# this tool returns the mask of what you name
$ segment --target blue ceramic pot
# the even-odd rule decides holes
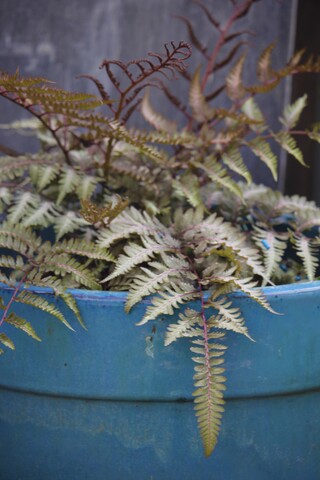
[[[56,320],[32,308],[16,307],[17,313],[28,317],[43,340],[40,344],[18,331],[15,336],[16,351],[7,353],[0,358],[0,480],[232,480],[318,480],[320,474],[320,282],[266,288],[265,292],[273,308],[284,315],[272,315],[241,294],[233,294],[234,300],[242,310],[255,343],[235,334],[228,334],[226,410],[217,447],[210,459],[204,457],[192,405],[193,367],[187,339],[164,348],[163,343],[166,321],[162,320],[139,327],[134,325],[141,317],[147,301],[138,306],[128,315],[124,313],[125,293],[73,291],[88,328],[87,332],[79,327],[74,334]],[[4,287],[3,295],[9,298],[10,290]],[[41,290],[46,297],[53,297],[48,291]]]

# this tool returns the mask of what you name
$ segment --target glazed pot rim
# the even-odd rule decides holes
[[[275,298],[285,296],[308,294],[318,292],[320,293],[320,280],[314,281],[298,282],[290,284],[262,287],[261,289],[268,299],[273,297]],[[129,292],[126,291],[115,291],[79,289],[67,289],[67,292],[72,294],[77,300],[106,301],[125,303]],[[39,294],[54,295],[53,289],[46,287],[30,286],[25,288],[27,290]],[[229,293],[229,297],[243,298],[247,298],[247,295],[239,291]],[[13,290],[13,288],[2,283],[0,283],[0,290],[8,291]],[[141,303],[150,303],[150,298],[143,299]]]

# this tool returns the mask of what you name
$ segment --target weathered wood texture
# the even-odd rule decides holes
[[[98,68],[103,58],[115,58],[125,60],[142,57],[150,50],[161,51],[163,43],[173,40],[189,40],[183,23],[171,17],[175,14],[185,15],[192,19],[201,37],[213,44],[216,33],[209,24],[200,9],[190,0],[90,0],[23,0],[1,0],[0,31],[0,68],[11,71],[19,67],[22,74],[45,76],[57,82],[60,87],[81,90],[93,90],[93,86],[83,80],[76,80],[76,75],[87,73],[99,75]],[[280,66],[286,61],[291,51],[294,37],[296,0],[260,0],[254,6],[247,17],[241,21],[241,26],[257,33],[255,37],[247,37],[255,58],[266,45],[276,39],[277,47],[274,57],[275,66]],[[284,102],[290,91],[289,85],[284,82],[277,91],[263,101],[270,117],[276,122]],[[231,2],[224,0],[205,0],[206,4],[219,19],[225,19]],[[0,123],[8,122],[17,116],[16,107],[0,102],[1,112]],[[9,133],[0,132],[0,137],[7,144],[21,150],[26,146],[25,139],[13,140]],[[259,165],[256,170],[255,180],[271,184],[271,175]],[[172,108],[155,98],[163,112],[172,116],[176,115]],[[185,82],[182,78],[174,86],[175,91],[187,94]],[[252,78],[255,74],[254,62],[250,60],[247,65],[247,76]],[[190,68],[199,62],[199,56],[195,51]],[[213,78],[211,83],[219,86],[219,78]]]

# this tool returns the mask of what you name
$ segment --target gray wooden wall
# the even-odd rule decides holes
[[[183,14],[192,19],[203,38],[213,42],[215,38],[215,33],[197,6],[190,0],[0,0],[0,68],[12,72],[19,67],[22,74],[45,76],[57,82],[59,86],[68,89],[93,91],[93,87],[83,80],[76,80],[76,76],[83,73],[99,75],[98,67],[104,58],[115,58],[123,60],[145,56],[149,50],[160,51],[164,42],[175,40],[188,40],[185,26],[179,21],[173,18],[173,14]],[[257,33],[256,37],[249,39],[255,56],[269,43],[276,39],[278,45],[274,58],[276,66],[284,63],[292,51],[295,32],[295,17],[297,0],[259,0],[241,24],[247,29],[253,30]],[[283,83],[277,93],[270,96],[265,100],[265,106],[275,123],[285,99],[289,99],[290,85]],[[211,8],[217,18],[226,18],[229,0],[205,0],[206,5]],[[15,107],[0,101],[0,123],[4,123],[16,118],[18,114]],[[20,150],[24,148],[26,140],[14,138],[8,133],[0,131],[0,140]],[[256,167],[256,181],[272,182],[269,174],[262,168]],[[166,114],[177,115],[170,108],[159,101],[159,106]],[[176,91],[184,93],[185,85],[182,79],[175,86]],[[253,77],[255,69],[251,63],[246,74]],[[195,64],[200,60],[196,53],[191,63]]]

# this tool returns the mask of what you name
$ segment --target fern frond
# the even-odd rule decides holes
[[[168,236],[165,238],[161,238],[161,242],[151,238],[141,238],[142,246],[132,242],[125,246],[124,249],[125,254],[121,254],[118,258],[114,271],[101,282],[108,281],[120,275],[123,275],[127,273],[133,268],[155,257],[155,255],[168,251],[175,251],[179,246],[179,242]]]
[[[26,333],[34,339],[38,341],[41,341],[40,337],[37,334],[34,329],[29,322],[15,314],[14,312],[10,312],[8,316],[5,318],[5,322],[10,325],[14,326],[16,328],[21,330]]]
[[[40,264],[38,267],[39,272],[48,273],[52,272],[58,276],[64,277],[69,274],[77,283],[86,287],[93,290],[100,290],[101,288],[94,275],[82,264],[73,258],[68,256],[65,254],[56,254],[52,251],[51,255],[49,251],[45,255],[45,263]]]
[[[78,186],[80,182],[79,176],[76,173],[74,169],[68,168],[62,172],[59,178],[59,194],[57,200],[57,205],[60,205],[65,197],[69,194],[75,191]]]
[[[226,91],[228,95],[231,100],[238,100],[242,98],[245,94],[245,90],[242,81],[242,76],[245,59],[245,55],[242,55],[229,72],[226,78]]]
[[[1,213],[9,206],[13,199],[13,197],[12,193],[9,188],[5,187],[0,187],[0,213]]]
[[[241,190],[238,185],[230,176],[227,171],[217,160],[215,156],[210,156],[205,159],[206,160],[202,163],[198,161],[193,161],[193,163],[196,167],[200,168],[205,171],[209,178],[214,182],[220,186],[229,190],[239,197],[243,196]]]
[[[172,181],[172,185],[179,196],[186,199],[192,207],[196,208],[202,206],[203,204],[200,193],[200,186],[198,177],[192,174],[186,174],[179,178]]]
[[[213,296],[207,305],[213,308],[217,311],[218,315],[214,315],[208,319],[209,322],[216,322],[216,327],[224,329],[233,331],[244,335],[251,339],[239,308],[233,307],[233,303],[226,297],[223,296],[218,298],[213,299]]]
[[[220,343],[210,342],[209,338],[220,341],[224,338],[224,334],[220,332],[211,332],[209,337],[208,327],[204,327],[203,337],[193,341],[193,346],[190,350],[197,355],[192,359],[196,362],[194,379],[196,389],[193,393],[194,399],[194,408],[198,421],[198,425],[206,456],[210,456],[216,444],[220,428],[222,415],[224,407],[223,391],[226,389],[224,384],[226,380],[222,374],[224,373],[223,362],[223,356],[226,346]]]
[[[229,151],[227,151],[224,155],[223,153],[222,159],[224,163],[228,168],[244,178],[246,180],[249,185],[252,181],[252,177],[249,171],[243,161],[243,159],[239,151],[239,150],[235,148]]]
[[[24,256],[33,255],[35,251],[40,247],[41,243],[41,239],[33,232],[29,229],[20,225],[11,225],[7,222],[1,225],[0,230],[0,247],[12,250]]]
[[[115,262],[114,257],[108,252],[104,248],[103,250],[92,243],[89,243],[84,240],[79,239],[75,238],[65,240],[55,243],[51,248],[51,253],[56,254],[65,254],[85,257],[90,259],[101,260],[109,262]]]
[[[310,139],[318,142],[319,144],[320,142],[320,124],[318,123],[317,123],[313,126],[312,130],[308,130],[306,131],[307,135]]]
[[[268,301],[263,293],[260,289],[256,288],[258,282],[252,280],[252,278],[248,278],[238,279],[230,277],[229,281],[237,288],[254,300],[264,308],[274,314],[278,314],[271,307]],[[224,279],[223,282],[224,284],[226,279]]]
[[[269,143],[262,139],[257,137],[252,140],[247,143],[247,144],[254,154],[262,160],[272,173],[274,180],[277,180],[277,169],[278,163],[277,158],[271,149]]]
[[[47,227],[55,223],[55,218],[59,215],[59,211],[56,207],[54,203],[46,201],[38,205],[34,205],[33,209],[29,208],[28,216],[24,219],[22,223],[27,227],[34,226],[38,226]],[[10,222],[12,217],[10,215]]]
[[[257,75],[261,83],[267,83],[271,80],[274,79],[275,73],[271,66],[271,55],[275,47],[275,43],[272,43],[266,47],[260,55],[258,60],[257,69]]]
[[[126,304],[126,311],[129,312],[132,307],[146,296],[156,293],[163,288],[163,284],[169,284],[172,279],[179,277],[183,277],[189,270],[188,263],[183,259],[176,257],[166,255],[162,255],[162,259],[164,263],[156,262],[149,262],[148,265],[154,269],[152,270],[149,268],[141,267],[142,273],[136,274],[131,284],[129,293]]]
[[[18,193],[15,198],[14,203],[8,210],[8,222],[14,225],[23,219],[27,217],[30,212],[34,213],[34,210],[38,208],[40,204],[40,199],[38,195],[23,191]]]
[[[313,243],[313,239],[307,237],[303,235],[299,235],[295,234],[293,238],[293,242],[297,252],[298,256],[302,259],[303,265],[309,281],[313,281],[315,278],[316,272],[319,265],[319,248]]]
[[[267,279],[271,279],[272,275],[280,263],[285,253],[287,246],[287,242],[283,240],[283,237],[274,231],[269,230],[267,231],[261,228],[255,227],[255,232],[253,237],[257,246],[261,249],[263,253],[266,270],[265,275],[266,279],[264,281],[263,285],[267,285]]]
[[[97,243],[100,247],[109,247],[118,240],[128,238],[133,235],[144,236],[142,235],[155,236],[165,234],[167,234],[167,230],[163,224],[154,217],[152,217],[145,212],[140,212],[132,206],[124,211],[111,223],[109,227],[100,231]]]
[[[29,169],[30,175],[36,188],[40,192],[46,187],[52,183],[57,177],[60,171],[61,166],[57,165],[44,165],[46,166],[40,165],[38,166],[33,164],[31,168]]]
[[[164,343],[166,347],[175,341],[180,338],[193,336],[192,330],[194,326],[198,323],[201,318],[201,314],[193,309],[186,308],[184,312],[179,314],[179,319],[177,323],[170,324],[167,328],[165,336],[165,341]]]
[[[266,128],[266,122],[261,110],[256,102],[253,97],[249,97],[243,104],[241,108],[241,109],[248,117],[258,123],[250,125],[251,129],[252,130],[257,133],[262,133]]]
[[[96,189],[98,185],[101,180],[101,178],[97,176],[85,175],[83,176],[82,176],[78,185],[76,189],[76,192],[80,200],[85,200],[89,199]]]
[[[152,298],[152,305],[148,306],[145,314],[141,321],[136,324],[141,326],[151,320],[154,320],[161,315],[172,315],[177,308],[188,301],[192,300],[199,297],[199,292],[194,290],[193,286],[190,284],[186,284],[183,289],[179,288],[176,284],[174,288],[168,288],[166,292],[160,292],[159,295]]]
[[[195,72],[192,80],[190,85],[189,96],[189,102],[192,109],[195,120],[201,122],[205,122],[209,121],[213,119],[215,115],[215,110],[211,108],[202,92],[201,86],[200,75],[200,67],[198,67]]]
[[[60,215],[55,218],[53,223],[54,229],[56,236],[56,240],[59,241],[62,237],[66,235],[74,232],[88,226],[88,223],[78,214],[72,211],[68,211],[65,213]]]
[[[141,112],[146,121],[156,129],[156,130],[171,133],[175,132],[177,128],[176,122],[169,120],[159,113],[155,111],[151,104],[149,90],[147,90],[143,98],[141,105]]]
[[[79,308],[75,299],[72,295],[66,292],[61,292],[63,293],[59,293],[59,297],[61,297],[70,310],[73,312],[80,324],[84,329],[87,329],[83,321]]]
[[[303,155],[302,152],[297,146],[295,139],[290,135],[286,132],[281,132],[275,135],[274,134],[274,139],[279,143],[281,147],[291,155],[301,164],[306,167],[308,166],[304,161]]]
[[[285,126],[285,128],[289,130],[296,126],[300,118],[302,112],[306,106],[307,104],[307,95],[305,94],[290,105],[287,105],[284,110],[282,119],[281,117],[280,119],[281,123]]]
[[[11,339],[10,339],[3,333],[1,333],[0,336],[0,343],[6,347],[12,350],[15,350],[15,348],[14,344]]]
[[[15,300],[16,302],[25,304],[30,305],[47,313],[55,317],[71,330],[74,330],[59,309],[42,297],[25,290],[22,290],[17,296]]]

